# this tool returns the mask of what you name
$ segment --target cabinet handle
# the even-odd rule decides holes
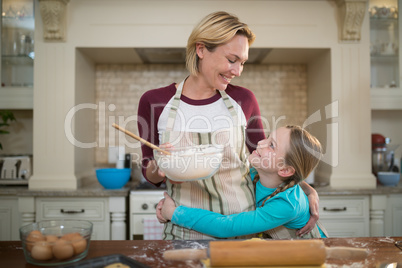
[[[84,213],[85,211],[84,209],[78,210],[67,210],[61,209],[60,212],[66,214],[73,214]]]
[[[346,211],[347,209],[346,207],[340,208],[333,208],[329,209],[325,207],[322,209],[325,211],[333,212],[337,212]]]

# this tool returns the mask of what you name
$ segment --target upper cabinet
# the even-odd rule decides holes
[[[0,109],[33,109],[33,87],[34,83],[33,78],[34,42],[34,0],[3,0],[1,7],[2,18],[1,23],[1,77],[0,100]]]
[[[369,5],[370,27],[370,51],[371,73],[371,99],[372,109],[377,110],[384,110],[402,109],[402,74],[401,70],[402,56],[400,52],[402,36],[400,33],[402,26],[400,18],[401,12],[399,7],[402,7],[401,0],[370,0]]]

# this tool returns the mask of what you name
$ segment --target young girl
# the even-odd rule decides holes
[[[240,236],[264,232],[261,236],[267,238],[281,239],[292,238],[297,238],[296,231],[306,225],[310,217],[308,198],[299,185],[318,164],[322,155],[322,149],[319,141],[305,130],[297,126],[286,126],[273,131],[269,137],[259,142],[257,148],[248,158],[253,167],[250,172],[256,191],[256,200],[257,210],[229,215],[224,215],[206,210],[181,206],[176,207],[174,201],[165,192],[165,200],[161,202],[157,214],[159,221],[164,222],[170,220],[174,224],[212,236],[220,238]],[[306,238],[328,237],[324,228],[316,226],[312,231],[302,237]]]

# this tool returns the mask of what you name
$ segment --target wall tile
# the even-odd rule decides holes
[[[96,148],[96,161],[97,165],[107,164],[109,144],[117,144],[119,139],[126,142],[126,153],[141,154],[139,143],[121,133],[117,133],[111,126],[113,122],[119,123],[119,119],[128,122],[126,127],[133,133],[138,134],[135,118],[137,113],[138,102],[143,93],[148,90],[165,86],[175,82],[179,82],[188,75],[184,64],[122,65],[111,64],[98,64],[96,68],[96,104],[105,103],[105,119],[99,122],[99,110],[96,116],[97,130],[97,139],[99,139],[99,133],[105,133],[106,146],[102,148]],[[277,126],[282,126],[288,124],[297,124],[301,125],[307,116],[307,65],[257,65],[247,64],[244,69],[242,76],[232,80],[233,84],[240,85],[253,91],[256,96],[260,106],[261,113],[264,118],[266,128],[268,132]]]

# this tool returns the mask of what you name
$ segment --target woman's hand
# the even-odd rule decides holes
[[[300,184],[303,190],[306,194],[308,196],[310,213],[310,218],[306,225],[302,228],[296,232],[296,235],[300,236],[300,237],[312,231],[316,224],[319,218],[319,197],[317,191],[305,182],[303,182]]]
[[[147,178],[151,181],[155,183],[165,182],[168,178],[167,178],[165,173],[160,169],[156,162],[156,160],[151,160],[148,165],[147,170]],[[170,142],[159,145],[159,146],[161,149],[165,149],[172,148],[173,146]],[[178,182],[170,180],[169,180],[171,184],[180,184],[183,182]]]

